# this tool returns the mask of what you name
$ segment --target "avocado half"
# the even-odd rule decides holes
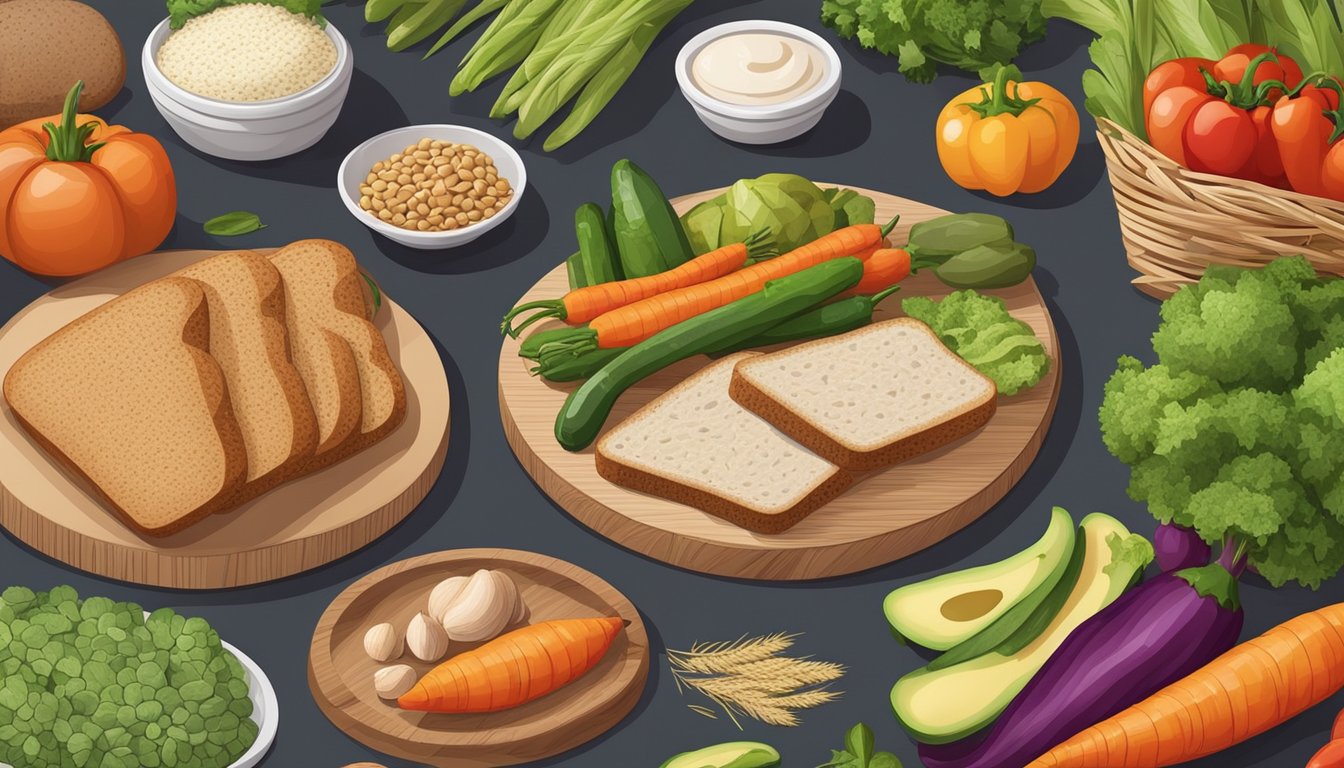
[[[1017,631],[994,650],[964,662],[940,669],[923,668],[900,678],[891,691],[891,704],[900,723],[916,740],[929,744],[941,744],[959,740],[991,724],[1017,695],[1077,626],[1111,603],[1131,585],[1140,566],[1113,564],[1112,536],[1124,538],[1130,535],[1124,525],[1108,515],[1094,513],[1084,518],[1080,524],[1077,551],[1070,570],[1028,620]]]
[[[894,590],[884,599],[884,612],[893,630],[900,636],[918,645],[936,650],[947,650],[980,633],[1019,603],[1034,595],[1043,598],[1058,582],[1075,547],[1075,525],[1067,511],[1055,506],[1045,534],[1027,549],[1002,561],[946,574]]]
[[[754,742],[730,742],[676,755],[663,763],[659,768],[775,768],[780,765],[781,757],[775,749],[766,744]]]

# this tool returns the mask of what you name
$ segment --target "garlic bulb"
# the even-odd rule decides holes
[[[449,643],[449,636],[440,624],[423,612],[417,614],[411,621],[407,629],[406,638],[407,647],[416,658],[426,662],[435,662],[441,660],[446,654]]]
[[[448,608],[442,619],[442,626],[452,640],[470,642],[486,640],[496,637],[508,624],[514,613],[517,600],[517,590],[510,580],[507,585],[490,571],[480,570],[473,574],[459,596]]]
[[[389,699],[398,698],[411,690],[417,682],[417,674],[412,667],[405,665],[395,665],[378,669],[374,674],[374,688],[380,698]]]
[[[403,643],[395,628],[389,623],[382,623],[369,628],[364,637],[364,647],[368,655],[374,660],[380,662],[386,662],[401,656],[403,652]]]
[[[430,594],[428,604],[428,615],[437,621],[442,622],[444,616],[450,606],[458,598],[469,581],[471,577],[463,576],[454,576],[443,581],[436,585]]]

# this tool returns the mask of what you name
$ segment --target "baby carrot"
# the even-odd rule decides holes
[[[768,227],[754,234],[743,243],[730,244],[704,254],[667,271],[642,277],[602,283],[570,291],[562,299],[534,301],[517,306],[505,315],[501,328],[503,332],[514,338],[535,322],[553,317],[574,325],[585,323],[609,311],[671,290],[704,282],[729,274],[752,261],[776,256]],[[540,310],[515,327],[511,324],[518,315],[531,310]]]

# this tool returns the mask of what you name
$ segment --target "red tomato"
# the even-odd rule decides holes
[[[1265,60],[1258,65],[1252,79],[1253,85],[1258,85],[1267,80],[1275,80],[1283,82],[1291,89],[1301,82],[1303,76],[1300,67],[1291,57],[1277,52],[1275,48],[1261,44],[1247,43],[1232,48],[1224,57],[1214,64],[1213,73],[1215,80],[1237,84],[1241,82],[1251,61],[1262,54],[1273,53],[1277,60]],[[1273,89],[1268,97],[1273,99],[1283,94],[1277,89]]]
[[[1249,113],[1221,100],[1208,100],[1195,109],[1185,127],[1183,139],[1186,159],[1191,170],[1229,176],[1234,175],[1253,162],[1258,142],[1256,129]]]
[[[1344,768],[1344,740],[1335,740],[1328,743],[1310,759],[1305,768]]]
[[[1143,88],[1144,104],[1142,113],[1146,116],[1150,111],[1153,101],[1160,92],[1179,86],[1186,86],[1203,91],[1206,87],[1204,72],[1212,72],[1214,65],[1213,60],[1191,57],[1170,60],[1155,67],[1145,80]]]
[[[1259,106],[1250,112],[1250,118],[1256,132],[1257,143],[1250,162],[1237,176],[1282,188],[1289,188],[1277,142],[1272,131],[1272,106]]]
[[[1185,86],[1177,86],[1156,94],[1147,117],[1147,130],[1150,144],[1159,151],[1183,166],[1189,167],[1185,147],[1185,128],[1194,112],[1205,104],[1216,100],[1203,90]]]

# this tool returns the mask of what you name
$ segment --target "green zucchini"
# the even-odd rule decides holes
[[[1014,237],[1013,227],[1004,219],[996,215],[980,213],[964,213],[960,214],[949,214],[914,224],[911,228],[906,248],[912,255],[938,263],[977,246],[1000,242],[1011,242]]]
[[[1036,254],[1033,248],[1021,243],[1012,242],[1005,244],[993,244],[977,246],[953,256],[933,270],[943,283],[956,288],[990,289],[1013,286],[1023,282],[1030,274],[1036,265]]]
[[[631,278],[642,277],[668,271],[694,257],[684,228],[661,190],[651,177],[631,161],[622,159],[615,164],[612,171],[612,228],[624,275]]]
[[[616,251],[608,235],[604,214],[600,206],[594,203],[585,203],[575,211],[575,229],[582,261],[588,278],[588,285],[592,285],[616,281],[624,278]]]
[[[570,394],[557,416],[555,435],[561,446],[570,451],[579,451],[593,442],[618,398],[629,387],[655,372],[685,358],[743,341],[856,285],[862,276],[864,263],[854,256],[828,261],[766,284],[763,290],[675,325],[626,350]],[[563,344],[558,344],[560,355],[572,355]],[[547,363],[549,350],[542,349],[542,365]]]
[[[580,288],[587,287],[592,284],[588,275],[586,269],[581,252],[576,252],[566,259],[566,265],[568,281],[570,290],[575,290]]]

